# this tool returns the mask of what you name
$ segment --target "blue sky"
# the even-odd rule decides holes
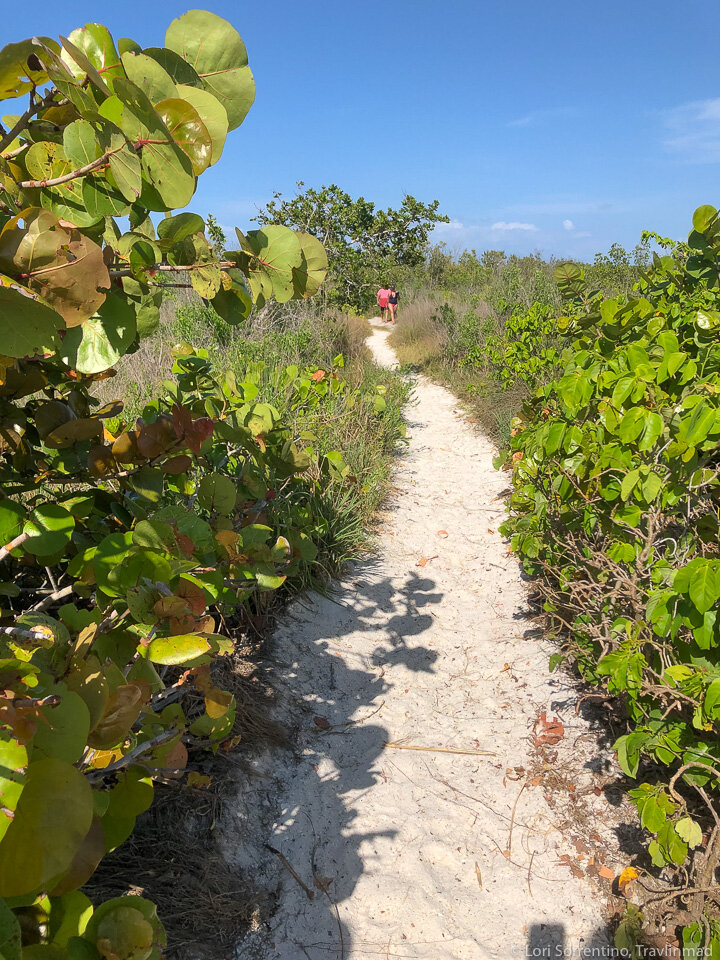
[[[314,186],[334,182],[383,206],[399,204],[405,191],[427,201],[437,198],[452,222],[434,234],[452,249],[491,248],[585,258],[617,241],[631,248],[645,227],[673,236],[685,236],[693,209],[702,203],[717,203],[720,172],[720,67],[714,52],[720,33],[719,0],[606,0],[603,4],[549,0],[276,0],[271,4],[206,0],[205,6],[234,23],[245,40],[258,88],[257,101],[243,127],[231,134],[221,162],[203,175],[191,209],[214,213],[222,224],[248,227],[254,211],[277,190],[291,194],[298,179]],[[129,35],[145,46],[161,44],[167,24],[188,6],[140,0],[109,4],[79,0],[39,0],[27,7],[0,0],[6,42],[39,33],[56,36],[94,19],[105,23],[116,37]]]

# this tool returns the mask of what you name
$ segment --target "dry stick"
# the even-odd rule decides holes
[[[0,549],[0,560],[4,559],[11,551],[24,543],[29,537],[29,533],[22,533]]]
[[[93,171],[101,166],[112,156],[126,147],[125,143],[120,147],[106,151],[102,156],[82,167],[69,172],[61,176],[45,180],[35,180],[23,181],[18,184],[20,188],[25,189],[42,188],[55,186],[63,184],[79,178]]]
[[[515,815],[519,799],[523,791],[527,785],[527,780],[525,780],[522,785],[517,795],[512,809],[509,832],[507,850],[509,856],[511,853],[511,845],[514,826]]]
[[[314,893],[302,880],[284,855],[278,850],[271,845],[266,843],[265,846],[279,858],[282,863],[290,873],[306,894],[309,900],[314,900]]]
[[[44,610],[53,605],[56,601],[72,594],[73,590],[73,586],[71,585],[53,592],[31,608],[31,610],[35,612]]]
[[[428,752],[435,752],[479,756],[497,756],[496,752],[476,750],[465,750],[452,748],[434,747],[404,744],[393,742],[386,742],[384,746],[390,748],[406,750],[412,750]]]

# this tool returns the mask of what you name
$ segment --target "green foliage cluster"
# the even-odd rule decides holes
[[[374,306],[376,290],[383,284],[390,285],[403,267],[418,267],[424,260],[430,231],[437,222],[447,222],[448,218],[438,212],[439,201],[425,204],[406,194],[399,209],[376,210],[374,204],[363,197],[355,199],[335,184],[315,189],[298,182],[298,195],[291,199],[284,199],[277,193],[256,219],[263,225],[281,224],[314,236],[320,240],[327,254],[329,265],[328,282],[324,295],[330,304],[361,313]]]
[[[317,436],[297,436],[283,414],[300,408],[314,410],[346,393],[374,417],[383,416],[381,394],[353,394],[335,369],[284,368],[278,388],[285,408],[260,400],[257,378],[214,368],[206,352],[181,343],[173,352],[172,375],[136,417],[125,414],[122,399],[98,400],[122,361],[157,331],[165,274],[186,282],[225,321],[234,325],[271,297],[281,303],[314,295],[325,277],[326,257],[317,238],[276,225],[238,235],[238,250],[226,252],[196,214],[172,212],[190,202],[199,175],[220,157],[227,133],[241,124],[255,96],[244,43],[231,25],[210,12],[190,11],[169,26],[163,47],[145,48],[126,38],[115,43],[105,27],[90,23],[59,41],[35,37],[0,50],[0,99],[29,94],[28,108],[0,129],[0,596],[0,954],[6,958],[61,957],[150,959],[161,955],[165,936],[152,904],[137,896],[93,906],[80,889],[106,853],[125,841],[153,797],[153,781],[181,776],[188,759],[186,740],[216,748],[233,730],[234,699],[212,681],[211,663],[234,648],[225,630],[238,612],[292,580],[302,581],[315,559],[324,516],[313,507],[312,492],[349,482],[350,469],[339,454],[319,453]],[[155,228],[150,213],[164,214]]]
[[[489,363],[492,367],[494,376],[506,390],[520,379],[532,389],[540,382],[550,379],[550,373],[558,365],[559,355],[555,346],[557,339],[557,330],[549,307],[535,302],[526,313],[514,314],[506,321],[502,334],[489,334],[482,346],[475,344],[460,357],[459,365],[477,368]]]
[[[629,791],[650,839],[648,852],[656,868],[678,868],[687,882],[675,889],[692,894],[684,920],[687,943],[720,949],[718,900],[713,886],[720,852],[720,655],[720,558],[717,545],[720,526],[720,292],[720,220],[714,206],[696,210],[688,243],[669,255],[657,256],[630,296],[609,298],[589,286],[582,267],[564,263],[555,272],[568,309],[557,325],[571,340],[558,375],[526,402],[516,422],[508,458],[513,467],[514,491],[504,529],[528,572],[537,576],[546,610],[585,679],[598,685],[627,719],[627,729],[614,744],[622,771],[639,784]],[[666,909],[681,904],[671,895],[661,901]]]

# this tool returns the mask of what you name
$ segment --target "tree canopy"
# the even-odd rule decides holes
[[[376,286],[392,282],[396,268],[419,265],[426,256],[429,234],[436,223],[449,221],[446,216],[438,212],[439,200],[427,204],[406,193],[398,209],[376,209],[375,204],[363,197],[354,198],[335,184],[315,189],[299,181],[297,196],[285,200],[279,192],[261,211],[257,219],[261,225],[279,224],[313,235],[322,242],[328,257],[328,280],[323,293],[327,301],[336,305],[362,310],[373,304]]]

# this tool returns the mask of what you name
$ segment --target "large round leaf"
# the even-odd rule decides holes
[[[17,43],[12,43],[5,46],[0,50],[0,99],[15,98],[46,82],[49,77],[39,62],[28,60],[35,51],[32,41],[28,39]],[[45,43],[59,50],[58,44],[46,38],[41,38]]]
[[[218,292],[212,299],[213,308],[227,323],[236,324],[241,322],[249,316],[253,305],[251,296],[245,285],[245,278],[241,271],[232,268],[222,273],[230,280],[230,285],[223,282]]]
[[[135,311],[132,305],[126,300],[115,294],[109,294],[96,315],[87,319],[67,333],[63,342],[62,359],[73,369],[84,374],[98,373],[110,368],[123,356],[136,334]]]
[[[328,263],[326,251],[322,244],[315,236],[305,233],[296,233],[302,249],[303,259],[300,267],[293,268],[293,279],[295,290],[295,295],[308,298],[315,294],[324,281],[327,273]]]
[[[212,152],[212,141],[206,128],[194,107],[186,101],[178,98],[167,98],[156,103],[154,107],[176,143],[188,157],[192,164],[193,173],[198,176],[209,166]]]
[[[178,665],[194,659],[211,650],[211,644],[204,636],[193,634],[153,639],[147,649],[147,657],[152,662],[165,665]]]
[[[39,506],[32,512],[24,527],[24,532],[28,534],[29,538],[23,545],[23,550],[31,555],[43,557],[49,557],[61,551],[69,541],[75,525],[75,520],[71,513],[61,506],[53,503],[48,503]]]
[[[121,61],[110,33],[106,27],[97,23],[90,23],[73,31],[63,43],[64,48],[61,57],[78,81],[82,82],[86,75],[97,84],[97,77],[101,77],[103,83],[112,89],[115,78],[124,76]]]
[[[159,63],[154,59],[142,53],[127,52],[122,55],[122,61],[127,77],[144,91],[153,104],[168,97],[175,97],[177,92],[174,82]]]
[[[224,106],[216,97],[204,88],[182,84],[177,87],[178,95],[189,102],[195,109],[206,128],[211,139],[211,154],[210,165],[214,164],[220,159],[225,143],[228,131],[228,116]]]
[[[272,294],[278,302],[286,302],[294,296],[293,270],[301,267],[303,260],[302,248],[297,234],[288,228],[280,225],[269,225],[261,229],[249,231],[244,237],[245,249],[252,257],[250,265],[250,279],[256,278],[260,283],[261,291],[265,297]]]
[[[167,208],[180,208],[187,205],[195,191],[195,178],[193,174],[191,161],[177,144],[144,92],[129,80],[119,79],[115,85],[115,91],[123,106],[120,125],[123,132],[139,150],[143,174],[162,199]]]
[[[8,287],[0,286],[0,312],[4,318],[0,326],[0,353],[8,356],[21,358],[56,350],[58,346],[57,331],[65,326],[62,317],[49,307]]]
[[[225,515],[230,514],[235,506],[237,497],[236,487],[232,480],[222,474],[212,473],[205,476],[200,483],[198,489],[198,503],[206,509]]]
[[[54,706],[44,706],[41,711],[45,720],[38,723],[34,741],[34,748],[46,756],[61,759],[68,763],[74,763],[82,756],[90,729],[90,713],[83,699],[76,693],[64,689],[59,695],[61,701]]]
[[[0,897],[23,896],[41,888],[68,868],[89,830],[93,814],[92,790],[84,776],[72,765],[54,758],[44,758],[30,764],[25,785],[13,820],[0,845]]]
[[[7,499],[0,501],[0,546],[4,546],[9,543],[21,533],[26,517],[26,512],[22,505],[12,500]]]
[[[241,37],[230,23],[215,14],[201,10],[192,10],[172,22],[166,32],[165,45],[179,54],[192,66],[203,82],[203,86],[223,104],[228,115],[229,129],[234,129],[242,123],[254,101],[255,86],[251,71],[247,65],[247,52]]]

